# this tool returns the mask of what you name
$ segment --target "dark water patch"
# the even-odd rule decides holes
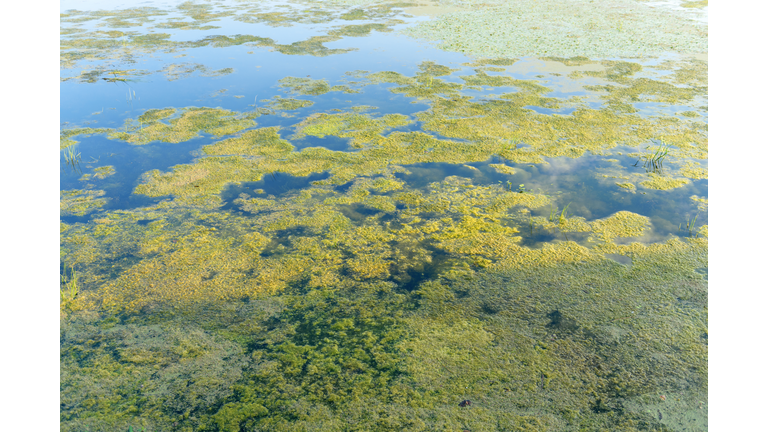
[[[339,205],[338,210],[346,217],[354,222],[363,222],[366,218],[384,213],[383,210],[376,209],[363,204],[357,203],[346,205]]]
[[[562,115],[571,115],[577,108],[572,107],[557,109],[552,109],[540,107],[538,106],[531,105],[523,107],[532,110],[540,114],[551,115],[555,114]]]
[[[579,326],[575,320],[564,315],[558,310],[555,310],[547,314],[547,318],[551,321],[545,326],[548,328],[559,331],[566,332],[572,332],[578,329]]]
[[[88,223],[93,215],[93,211],[83,216],[60,216],[61,223],[62,222],[67,224],[84,223]]]
[[[354,183],[354,181],[349,181],[349,182],[339,185],[334,186],[333,190],[336,192],[341,193],[346,193],[349,189]]]
[[[294,140],[290,142],[296,147],[296,151],[311,147],[321,147],[333,151],[350,151],[354,149],[349,144],[351,139],[330,135],[324,137],[306,136],[299,140]]]
[[[559,237],[562,238],[558,233],[551,230],[544,230],[539,227],[527,225],[519,228],[521,232],[520,234],[522,238],[519,245],[524,247],[535,248],[554,241]]]
[[[295,176],[280,172],[272,172],[274,173],[265,174],[262,180],[255,182],[244,182],[230,185],[221,196],[228,201],[236,199],[242,192],[252,196],[257,196],[253,190],[262,190],[264,194],[278,197],[290,192],[297,190],[305,189],[311,186],[313,182],[326,179],[331,176],[328,172],[314,173],[307,176]]]
[[[454,261],[452,256],[439,249],[427,244],[422,246],[426,249],[430,251],[431,262],[423,262],[416,268],[410,263],[404,265],[402,271],[397,265],[393,265],[392,272],[394,274],[393,281],[398,284],[400,289],[410,293],[417,289],[421,283],[430,280],[435,280],[443,272],[453,265]]]
[[[631,266],[633,262],[631,257],[626,256],[617,254],[605,254],[605,257],[625,266]]]
[[[460,164],[438,163],[421,163],[423,164],[406,165],[405,167],[411,173],[394,173],[397,178],[406,182],[411,188],[418,189],[423,188],[434,182],[441,182],[447,177],[452,176],[473,177],[478,172]]]
[[[310,174],[309,176],[294,176],[279,172],[275,172],[264,175],[262,180],[254,182],[240,182],[227,184],[222,191],[220,196],[223,202],[220,210],[230,211],[242,214],[250,214],[250,212],[243,210],[235,201],[244,195],[249,198],[263,198],[267,196],[280,197],[295,191],[308,188],[314,181],[323,180],[329,177],[328,172]]]
[[[270,257],[282,255],[286,253],[292,249],[292,238],[303,236],[309,232],[308,228],[303,226],[292,227],[292,228],[275,231],[271,233],[271,241],[264,248],[260,254],[261,257]]]

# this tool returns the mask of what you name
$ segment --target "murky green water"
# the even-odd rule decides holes
[[[146,3],[93,12],[85,5],[61,3],[61,430],[237,431],[318,430],[467,430],[476,431],[707,430],[707,226],[708,220],[707,61],[691,54],[707,27],[671,12],[624,0],[614,4],[632,8],[628,24],[665,12],[673,25],[693,26],[678,45],[662,51],[642,24],[599,56],[551,52],[557,38],[541,43],[484,34],[499,14],[525,13],[489,3],[255,2]],[[628,30],[590,17],[583,17],[595,35]],[[432,31],[441,44],[406,36]],[[642,36],[655,55],[634,46]],[[550,55],[523,55],[538,46]]]

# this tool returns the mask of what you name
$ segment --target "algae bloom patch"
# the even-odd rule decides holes
[[[708,374],[708,62],[686,55],[706,50],[706,25],[688,18],[707,15],[696,1],[679,10],[627,0],[504,2],[474,0],[426,2],[336,0],[331,2],[197,2],[108,10],[67,10],[61,14],[60,253],[60,430],[108,430],[242,431],[247,430],[529,430],[706,430]]]

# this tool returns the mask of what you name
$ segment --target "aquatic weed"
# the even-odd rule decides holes
[[[81,155],[76,149],[75,145],[70,145],[63,150],[65,163],[74,171],[80,173],[81,171],[79,164],[81,159]]]
[[[669,152],[671,145],[666,143],[664,140],[660,140],[660,144],[654,153],[645,155],[646,162],[645,160],[644,166],[647,171],[660,172],[662,168],[662,164]],[[635,164],[636,167],[640,160]]]
[[[565,206],[560,215],[559,219],[558,219],[560,224],[564,223],[568,216],[568,212],[567,211],[570,204],[569,202],[569,204]]]
[[[691,220],[690,218],[687,219],[685,225],[681,223],[679,226],[679,230],[682,231],[684,227],[688,232],[689,237],[693,236],[694,238],[698,237],[698,233],[694,233],[695,224],[699,213],[697,212],[696,216]]]
[[[72,266],[70,269],[70,273],[71,274],[67,275],[67,270],[66,263],[64,263],[63,271],[61,276],[61,284],[63,287],[60,291],[60,295],[61,301],[65,304],[73,300],[77,295],[79,291],[77,281],[77,274],[76,270]]]

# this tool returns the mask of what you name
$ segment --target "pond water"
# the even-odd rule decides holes
[[[569,2],[550,0],[538,3],[309,1],[119,2],[61,2],[61,308],[61,430],[180,430],[185,431],[370,430],[707,430],[708,120],[707,116],[706,2],[643,3],[632,0],[601,0],[557,25]],[[668,25],[663,31],[646,24],[661,16]],[[514,28],[494,22],[500,16],[518,23]]]

